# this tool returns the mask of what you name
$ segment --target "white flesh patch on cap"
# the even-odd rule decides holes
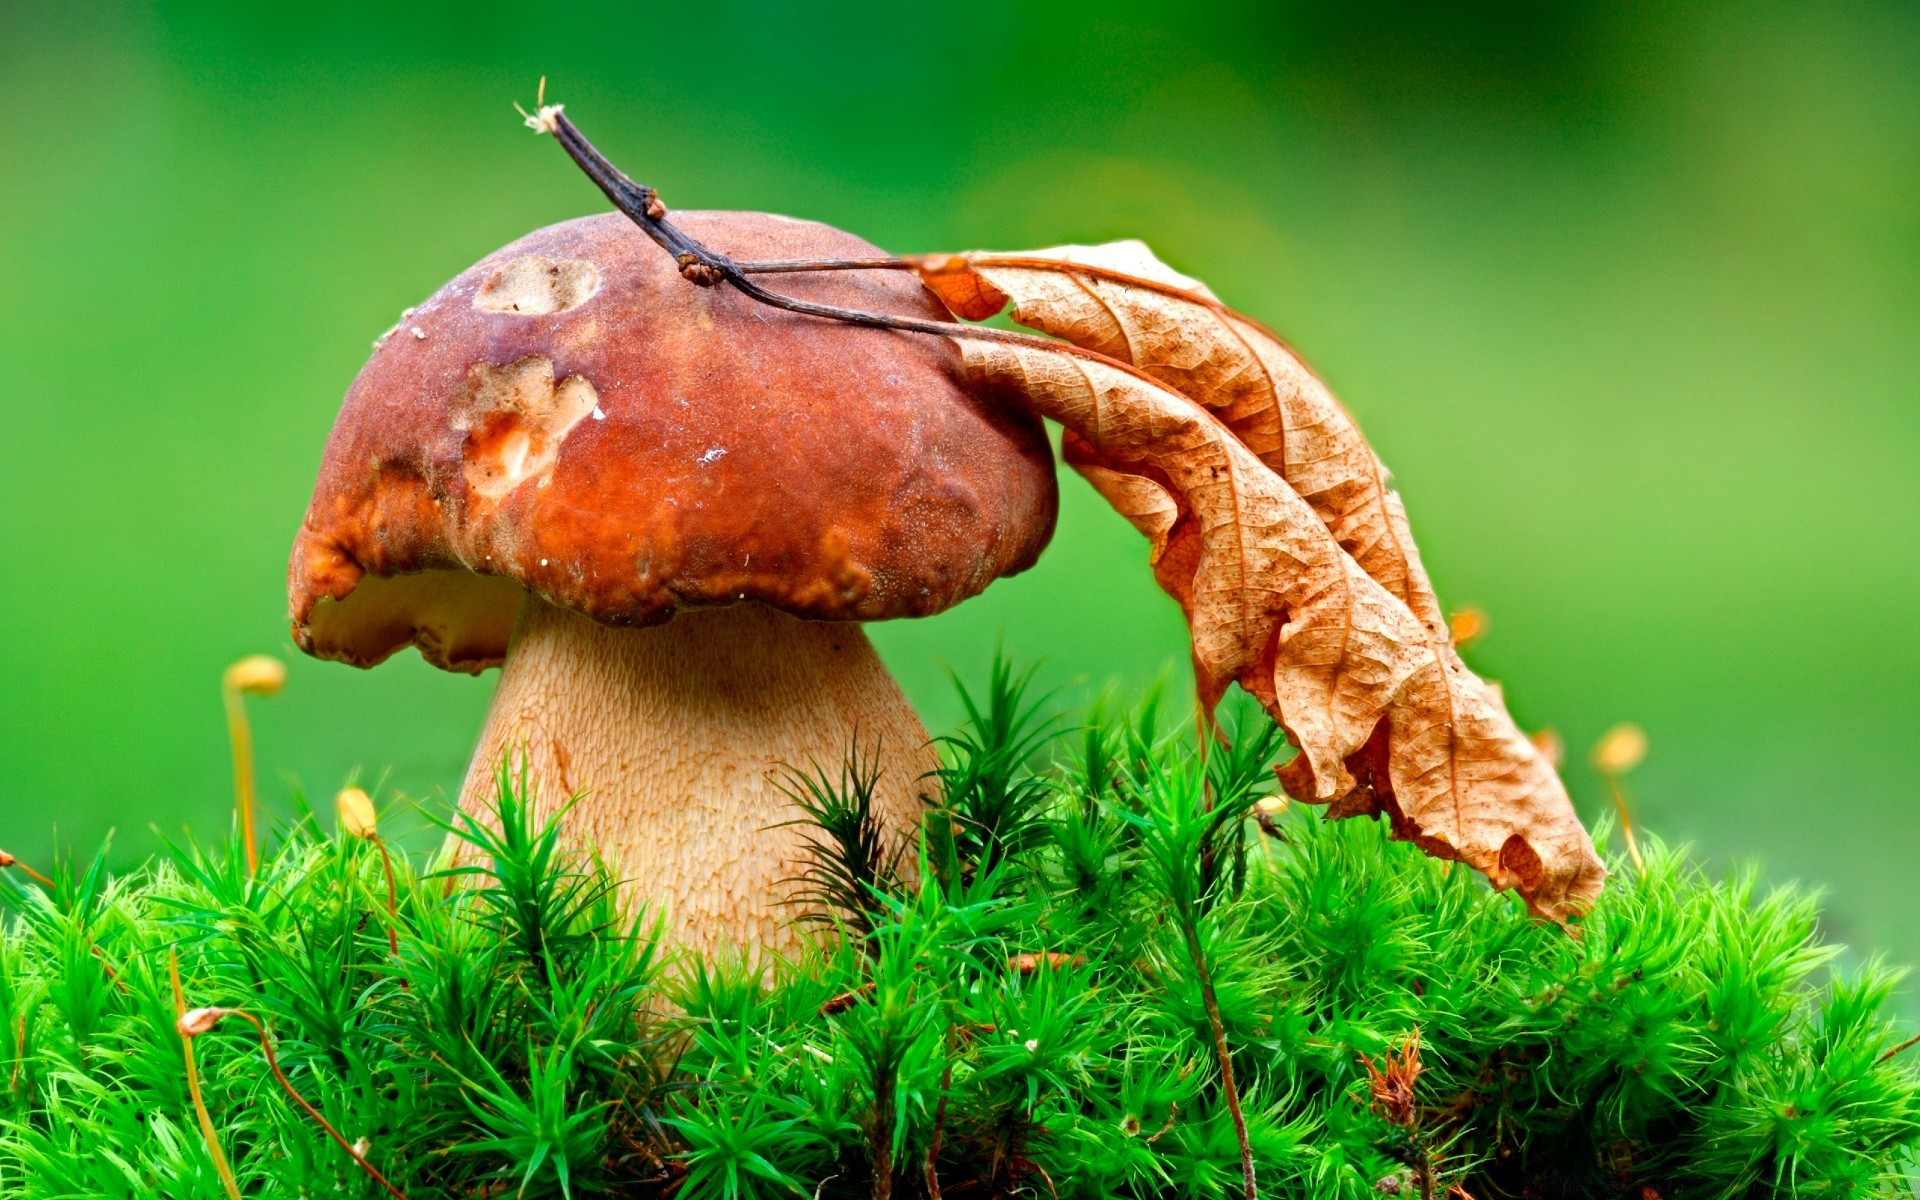
[[[538,355],[525,357],[503,367],[485,363],[475,364],[470,375],[471,394],[455,416],[456,427],[468,433],[463,449],[465,477],[470,488],[480,496],[497,502],[526,480],[550,472],[562,443],[574,427],[598,406],[599,398],[591,382],[580,374],[555,382],[552,360]]]
[[[581,260],[555,259],[535,253],[514,257],[496,270],[474,296],[473,307],[485,311],[534,316],[564,312],[584,304],[596,294],[601,284],[601,275],[593,263]]]

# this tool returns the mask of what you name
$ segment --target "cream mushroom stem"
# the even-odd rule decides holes
[[[887,831],[905,841],[917,833],[924,774],[936,764],[926,731],[857,623],[806,621],[753,602],[683,611],[663,625],[631,629],[608,626],[528,594],[522,606],[489,713],[462,791],[461,808],[480,817],[497,805],[497,776],[504,756],[516,770],[524,763],[539,820],[580,793],[566,821],[569,837],[597,847],[622,879],[628,897],[663,909],[670,941],[704,955],[728,944],[791,950],[799,939],[789,883],[803,869],[801,831],[780,826],[796,814],[780,785],[788,768],[838,764],[852,746],[882,748],[875,808]]]

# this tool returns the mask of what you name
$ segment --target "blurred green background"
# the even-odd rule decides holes
[[[292,663],[286,694],[253,705],[268,798],[327,794],[357,768],[411,797],[438,797],[459,778],[492,685],[397,659],[371,674],[298,658],[284,627],[283,566],[338,399],[378,333],[450,275],[529,228],[605,206],[556,149],[516,124],[540,76],[606,150],[678,206],[764,208],[835,222],[898,251],[1035,245],[1133,235],[1283,332],[1331,379],[1396,473],[1444,599],[1487,609],[1492,630],[1469,658],[1505,686],[1521,721],[1566,736],[1570,783],[1589,817],[1605,805],[1584,751],[1614,721],[1644,724],[1654,749],[1631,785],[1645,825],[1830,889],[1835,934],[1920,961],[1920,788],[1920,157],[1920,5],[1389,3],[830,5],[43,5],[0,0],[0,297],[0,462],[0,847],[42,859],[55,837],[85,847],[115,825],[125,855],[153,845],[151,829],[221,831],[231,797],[217,676],[235,656],[268,649]],[[936,729],[955,717],[943,662],[977,679],[997,640],[1056,684],[1145,683],[1185,658],[1178,614],[1153,590],[1138,537],[1069,477],[1060,534],[1041,567],[940,618],[874,628],[875,640]]]

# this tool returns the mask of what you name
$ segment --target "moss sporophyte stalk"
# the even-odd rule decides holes
[[[283,663],[269,655],[250,655],[235,662],[222,674],[222,687],[234,764],[236,804],[249,871],[257,866],[255,819],[256,795],[251,729],[246,713],[245,700],[246,695],[273,696],[285,685],[286,671]]]
[[[1840,969],[1804,892],[1762,888],[1749,871],[1713,880],[1682,850],[1643,836],[1644,869],[1621,870],[1569,935],[1477,877],[1387,839],[1381,826],[1268,803],[1282,741],[1255,705],[1229,701],[1207,755],[1154,701],[1089,717],[1046,713],[1000,668],[960,729],[940,742],[940,771],[919,835],[903,843],[878,835],[864,783],[888,753],[867,743],[786,778],[811,852],[787,891],[798,934],[792,959],[743,947],[697,956],[665,947],[657,909],[623,906],[614,874],[561,831],[577,807],[543,819],[518,773],[503,769],[487,812],[453,817],[452,845],[426,857],[391,851],[392,885],[358,798],[342,801],[335,833],[309,812],[272,830],[251,873],[239,833],[217,847],[186,842],[122,876],[93,861],[53,860],[45,887],[11,873],[0,884],[0,1193],[10,1197],[294,1195],[756,1197],[1197,1197],[1242,1193],[1240,1143],[1216,1061],[1216,1027],[1228,1048],[1262,1196],[1774,1196],[1896,1195],[1920,1137],[1920,1080],[1887,1004],[1898,974],[1873,960]]]

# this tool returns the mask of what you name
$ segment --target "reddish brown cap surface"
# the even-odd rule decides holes
[[[611,625],[660,622],[678,607],[754,600],[806,618],[861,621],[935,613],[1032,564],[1051,535],[1057,502],[1050,451],[1038,421],[1014,401],[963,383],[956,348],[933,336],[855,327],[760,306],[728,287],[700,288],[681,279],[669,257],[623,217],[607,214],[544,228],[486,258],[425,301],[378,349],[350,388],[328,443],[313,499],[292,551],[288,585],[295,641],[309,653],[368,667],[410,643],[440,667],[475,672],[503,659],[522,587]],[[827,226],[764,214],[684,212],[673,218],[689,234],[738,259],[874,256],[870,244]],[[947,312],[910,274],[874,271],[771,276],[777,290],[822,302],[944,320]]]

